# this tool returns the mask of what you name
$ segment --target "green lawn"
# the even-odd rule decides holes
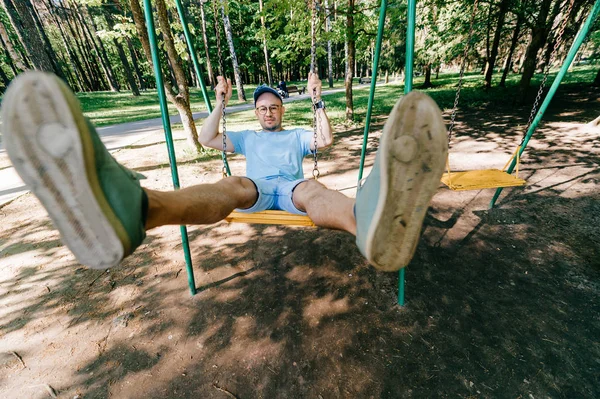
[[[126,92],[116,93],[111,92],[79,93],[78,95],[85,113],[96,125],[100,126],[160,117],[160,111],[156,90],[148,90],[137,98]],[[508,76],[506,88],[497,87],[501,74],[495,73],[493,88],[487,91],[483,89],[483,76],[479,73],[467,73],[465,77],[459,105],[473,107],[503,105],[518,95],[517,86],[521,76],[515,73]],[[458,77],[458,73],[441,73],[438,79],[432,79],[434,87],[424,91],[434,98],[442,109],[452,108]],[[389,113],[397,99],[403,94],[404,84],[391,82],[386,86],[378,86],[375,97],[373,115],[384,115]],[[309,126],[312,122],[312,110],[308,101],[287,103],[285,120],[288,125],[301,126]],[[328,114],[333,123],[342,123],[345,119],[345,93],[341,92],[326,96]],[[593,82],[598,66],[590,65],[577,67],[564,78],[563,84]],[[364,122],[370,89],[366,88],[356,88],[353,93],[355,116],[355,123]],[[233,127],[237,124],[251,125],[256,123],[253,112],[247,111],[229,115],[229,120]],[[201,91],[195,88],[191,90],[192,112],[206,110]],[[531,100],[526,102],[527,106],[532,103],[542,76],[538,74],[534,78],[530,92]],[[251,99],[255,86],[247,85],[245,89],[247,98]],[[413,89],[418,89],[423,82],[423,76],[415,78]],[[230,105],[240,104],[235,89]],[[334,87],[339,88],[343,87],[343,81],[335,81]],[[553,71],[548,80],[549,87],[557,71]],[[305,85],[305,82],[289,82],[288,85]],[[169,104],[170,114],[176,114],[175,108]],[[214,105],[214,92],[209,91],[211,101]]]

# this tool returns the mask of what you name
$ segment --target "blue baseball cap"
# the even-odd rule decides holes
[[[263,84],[263,85],[258,86],[254,92],[253,97],[255,106],[258,99],[262,94],[266,93],[270,93],[274,95],[281,100],[283,104],[283,100],[281,96],[278,92],[278,91],[274,89],[267,85]]]

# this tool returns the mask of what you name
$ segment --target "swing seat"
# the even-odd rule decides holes
[[[444,173],[441,179],[442,183],[448,186],[451,190],[456,191],[476,190],[483,189],[506,187],[522,186],[526,184],[526,181],[499,169],[488,169],[484,170],[477,170],[456,172]]]
[[[276,210],[269,210],[253,213],[246,213],[233,211],[230,215],[225,218],[226,221],[230,223],[266,224],[282,225],[295,226],[316,227],[312,220],[307,216],[294,214],[288,212]]]

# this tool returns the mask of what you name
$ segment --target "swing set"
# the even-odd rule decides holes
[[[600,9],[600,0],[596,0],[585,22],[576,36],[563,64],[538,110],[537,107],[543,93],[550,67],[562,40],[562,36],[575,0],[570,0],[569,6],[558,31],[557,40],[552,52],[531,112],[526,132],[517,148],[502,170],[496,169],[452,172],[448,161],[448,171],[442,176],[442,182],[453,190],[478,190],[488,188],[496,188],[496,192],[490,203],[490,209],[494,205],[504,187],[521,186],[525,184],[524,180],[518,178],[518,167],[521,156],[542,118],[557,89],[590,30]],[[149,38],[159,100],[160,105],[174,188],[180,189],[178,173],[171,128],[162,76],[154,21],[152,11],[151,0],[143,0],[145,17]],[[358,182],[362,179],[378,70],[379,58],[387,7],[387,0],[381,0],[378,28],[372,71],[372,75],[358,176]],[[307,226],[315,226],[307,216],[294,215],[281,211],[266,211],[252,214],[234,212],[225,219],[230,222]],[[416,6],[417,0],[408,0],[406,48],[405,82],[404,93],[409,93],[412,89],[413,83]],[[175,0],[187,45],[201,88],[208,112],[213,112],[187,23],[181,0]],[[449,144],[451,140],[463,80],[467,54],[473,33],[473,26],[478,0],[474,0],[467,43],[462,60],[458,85],[448,133]],[[189,287],[192,295],[196,295],[196,289],[186,226],[180,226]],[[230,175],[225,151],[226,127],[225,109],[223,112],[223,176]],[[405,268],[399,270],[398,304],[404,306],[404,292]],[[318,178],[318,156],[315,144],[313,178]],[[318,121],[315,113],[313,123],[316,138]]]

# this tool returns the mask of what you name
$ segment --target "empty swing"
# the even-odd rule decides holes
[[[552,52],[550,56],[550,60],[546,66],[542,81],[532,108],[525,133],[521,141],[502,169],[490,169],[463,171],[451,171],[450,164],[448,155],[446,164],[447,172],[443,174],[441,181],[452,190],[456,191],[477,190],[493,188],[524,186],[526,181],[518,177],[520,160],[520,157],[524,149],[524,145],[528,131],[531,126],[537,111],[537,107],[545,86],[550,70],[550,66],[553,62],[557,51],[561,44],[564,31],[574,2],[571,0],[567,11],[558,30],[557,39]],[[448,145],[450,146],[463,79],[466,62],[467,57],[473,32],[473,23],[476,12],[478,0],[475,0],[470,25],[470,30],[461,65],[459,80],[452,112],[450,125],[448,129]],[[514,165],[515,175],[508,172],[508,168],[510,164]]]

